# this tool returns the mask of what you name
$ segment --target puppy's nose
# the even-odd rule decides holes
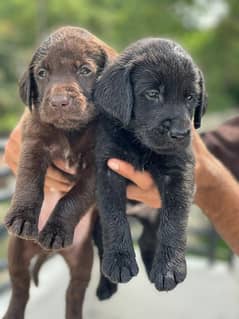
[[[54,95],[51,99],[51,105],[54,107],[69,107],[71,103],[72,98],[67,95],[63,94],[56,94],[58,95]]]
[[[188,135],[189,135],[190,132],[190,128],[181,129],[177,128],[171,128],[170,133],[171,138],[178,139],[182,139],[186,137]]]

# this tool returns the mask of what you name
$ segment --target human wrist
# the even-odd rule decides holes
[[[215,190],[220,193],[222,175],[231,175],[224,166],[211,154],[208,151],[205,155],[204,153],[199,160],[200,162],[199,167],[196,171],[196,184],[197,188],[195,198],[195,202],[200,208],[204,210],[208,208],[208,203],[207,199],[211,193],[215,194]]]

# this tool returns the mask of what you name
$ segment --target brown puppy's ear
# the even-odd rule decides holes
[[[93,35],[91,35],[93,38],[93,42],[97,43],[97,45],[99,49],[101,52],[101,57],[103,60],[103,64],[101,60],[101,63],[102,70],[104,69],[115,60],[117,56],[117,52],[112,48],[105,43],[104,42]]]
[[[201,125],[201,119],[204,114],[206,111],[207,106],[208,102],[208,99],[205,87],[205,83],[203,75],[201,71],[199,70],[198,69],[199,79],[200,95],[199,99],[198,104],[196,107],[194,117],[194,126],[196,129],[200,127]]]
[[[32,77],[30,73],[30,71],[26,71],[23,75],[19,82],[19,93],[22,100],[24,104],[28,106],[30,110],[32,110],[33,98],[33,86],[34,86]]]
[[[112,117],[117,118],[123,125],[128,125],[131,118],[132,111],[133,105],[133,97],[132,88],[130,80],[130,76],[131,68],[129,65],[122,65],[119,63],[115,63],[107,68],[103,73],[101,77],[97,82],[94,97],[95,101],[95,105]]]
[[[111,64],[113,60],[112,61],[111,56],[109,56],[106,50],[100,47],[100,53],[97,58],[97,64],[98,68],[97,77],[98,78],[102,75],[103,71]]]

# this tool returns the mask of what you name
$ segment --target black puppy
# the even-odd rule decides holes
[[[158,38],[139,40],[123,52],[115,62],[104,71],[96,87],[94,96],[95,103],[102,115],[97,136],[96,151],[97,175],[97,198],[103,231],[104,252],[102,268],[103,272],[112,282],[128,282],[138,271],[130,232],[125,212],[126,204],[126,192],[127,180],[107,168],[107,159],[112,158],[119,158],[132,163],[137,170],[146,170],[150,172],[160,192],[162,201],[162,208],[160,212],[157,243],[150,276],[151,280],[159,290],[170,290],[185,279],[186,273],[185,253],[187,220],[194,193],[194,161],[191,145],[191,120],[194,115],[194,126],[198,128],[206,106],[206,96],[202,74],[191,58],[179,45],[172,41]]]

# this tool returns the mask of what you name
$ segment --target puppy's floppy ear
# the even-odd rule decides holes
[[[100,50],[101,54],[99,54],[97,58],[97,62],[98,68],[97,77],[99,77],[101,76],[103,71],[111,64],[113,60],[106,50],[105,49],[100,47]]]
[[[201,125],[201,119],[205,112],[207,107],[208,99],[205,87],[205,83],[203,75],[201,71],[202,70],[198,70],[199,80],[200,95],[199,99],[198,104],[196,107],[194,117],[194,126],[196,129],[200,127]]]
[[[115,50],[99,39],[94,36],[93,37],[95,42],[97,43],[99,50],[101,53],[101,54],[97,56],[101,58],[100,59],[99,64],[101,68],[101,72],[109,65],[114,61],[117,56],[117,54]]]
[[[33,77],[30,70],[27,70],[23,75],[19,82],[19,93],[22,100],[24,104],[28,106],[31,111],[32,109],[33,100],[34,90],[34,86],[35,88]]]
[[[124,125],[129,124],[131,117],[133,105],[133,98],[132,87],[130,79],[130,74],[132,67],[129,65],[123,65],[116,62],[103,72],[102,77],[98,81],[96,87],[94,96],[95,98],[95,104],[102,109],[109,115],[117,119]]]

